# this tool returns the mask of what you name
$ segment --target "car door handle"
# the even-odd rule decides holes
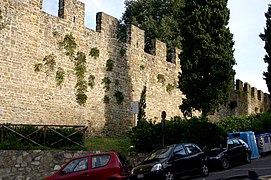
[[[87,172],[83,173],[83,176],[89,176],[89,174],[90,173]]]

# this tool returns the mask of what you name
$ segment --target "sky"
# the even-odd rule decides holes
[[[233,33],[233,39],[235,43],[234,48],[235,49],[234,56],[237,64],[233,67],[236,72],[235,79],[240,79],[241,81],[249,83],[251,86],[263,91],[263,92],[268,93],[267,85],[263,79],[263,72],[267,70],[267,65],[263,59],[266,53],[264,46],[264,42],[259,38],[259,34],[264,32],[264,28],[266,27],[266,19],[264,14],[268,9],[268,4],[271,4],[271,0],[228,0],[228,7],[231,13],[230,17],[229,26],[231,33]],[[104,12],[119,19],[122,15],[124,11],[124,0],[79,0],[85,4],[85,9],[86,13],[85,22],[85,26],[95,30],[96,20],[96,12]],[[58,6],[58,0],[43,0],[43,11],[57,16]]]

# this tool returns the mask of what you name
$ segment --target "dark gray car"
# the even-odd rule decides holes
[[[202,150],[195,144],[191,143],[184,143],[180,144],[176,144],[157,149],[150,153],[148,157],[141,163],[137,166],[132,169],[132,174],[131,179],[141,179],[172,180],[176,178],[176,176],[189,175],[193,175],[196,173],[200,174],[203,176],[208,176],[208,172],[209,173],[206,160],[206,156]]]
[[[250,156],[251,158],[251,150],[247,143],[242,140],[243,139],[235,138],[231,138],[233,139],[228,139],[225,145],[225,146],[222,144],[215,147],[210,148],[206,150],[205,151],[208,157],[208,165],[213,168],[217,168],[218,167],[224,169],[228,169],[231,165],[239,163],[250,163],[251,161]]]

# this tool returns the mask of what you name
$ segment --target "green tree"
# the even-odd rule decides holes
[[[168,49],[176,47],[181,48],[181,34],[180,25],[182,15],[180,10],[183,5],[183,0],[166,0],[168,1],[160,0],[125,0],[125,7],[126,9],[122,17],[122,21],[125,25],[129,24],[133,24],[144,30],[145,30],[145,50],[149,53],[152,49],[152,39],[156,38],[168,44]]]
[[[185,19],[182,25],[182,42],[183,50],[180,56],[182,68],[182,72],[179,77],[179,87],[186,97],[180,107],[185,116],[191,116],[192,110],[200,110],[204,117],[218,109],[219,105],[227,103],[230,90],[232,88],[235,72],[233,69],[233,65],[235,65],[235,60],[233,56],[233,44],[234,46],[233,36],[227,26],[228,24],[230,12],[227,6],[227,0],[185,0],[185,6],[183,9]]]
[[[146,118],[145,110],[146,106],[146,86],[144,86],[142,91],[141,93],[139,105],[138,121],[139,121]]]
[[[264,79],[266,82],[268,89],[269,92],[271,92],[271,6],[270,4],[268,10],[265,14],[266,20],[266,28],[264,29],[264,33],[262,33],[261,32],[260,37],[265,43],[265,49],[267,54],[266,54],[264,58],[264,62],[268,64],[267,70],[268,71],[263,73]]]

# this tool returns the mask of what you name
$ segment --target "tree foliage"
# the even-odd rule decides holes
[[[160,0],[125,0],[125,11],[122,18],[122,22],[127,25],[128,24],[133,24],[144,30],[145,30],[145,51],[152,51],[152,44],[151,40],[156,38],[168,44],[168,49],[175,47],[181,48],[181,30],[180,28],[182,13],[180,10],[183,5],[183,0],[166,0],[168,1]]]
[[[263,73],[264,79],[266,82],[268,89],[269,92],[271,92],[271,6],[270,4],[268,10],[265,14],[266,20],[266,28],[264,29],[264,33],[262,33],[260,34],[260,38],[265,42],[265,46],[266,54],[264,58],[264,62],[268,64],[267,71]]]
[[[228,133],[237,132],[249,131],[253,131],[255,135],[264,133],[271,132],[271,112],[260,114],[256,114],[248,116],[231,117],[231,118],[215,122],[211,122],[205,117],[200,117],[198,118],[194,117],[188,120],[183,119],[179,117],[175,117],[170,120],[166,120],[165,125],[165,132],[164,141],[165,145],[167,145],[184,142],[192,142],[198,144],[202,148],[207,147],[214,144],[219,144],[226,141]],[[161,123],[154,124],[152,121],[148,120],[142,119],[137,126],[133,128],[129,135],[131,142],[134,146],[136,151],[141,152],[149,152],[157,147],[161,147],[162,143],[162,127]]]
[[[146,86],[144,86],[142,91],[141,93],[139,105],[138,121],[142,120],[140,119],[145,119],[146,117],[145,108],[146,110]]]
[[[227,26],[228,24],[230,12],[227,6],[227,0],[185,0],[185,6],[183,11],[185,19],[182,25],[182,42],[183,50],[180,56],[182,68],[182,72],[179,78],[179,86],[182,92],[186,95],[186,99],[183,99],[183,103],[180,107],[183,113],[187,116],[191,116],[192,110],[201,110],[204,116],[214,112],[218,109],[219,105],[227,103],[230,90],[232,88],[235,72],[233,69],[235,62],[233,55],[233,44],[234,46],[233,36]]]

